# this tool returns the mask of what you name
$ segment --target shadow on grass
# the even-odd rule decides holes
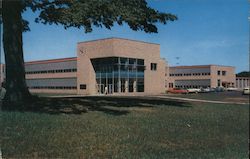
[[[51,98],[45,97],[35,98],[21,105],[13,107],[14,106],[3,106],[2,109],[4,111],[19,111],[26,112],[24,111],[41,113],[56,114],[80,114],[85,113],[89,111],[98,111],[113,115],[125,115],[129,113],[129,110],[119,109],[122,108],[134,107],[137,108],[148,108],[160,106],[188,107],[191,107],[189,103],[164,99],[160,99],[155,97],[118,97],[103,96],[99,97],[85,97],[55,98]]]

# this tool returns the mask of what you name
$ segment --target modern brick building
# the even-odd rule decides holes
[[[77,57],[60,59],[38,61],[26,62],[25,67],[27,85],[30,91],[38,93],[53,93],[82,94],[89,95],[102,94],[106,92],[110,94],[127,94],[140,93],[157,94],[165,92],[165,60],[160,58],[160,45],[158,44],[150,43],[139,41],[117,38],[109,38],[83,42],[77,43]]]
[[[107,86],[108,93],[112,94],[121,93],[129,93],[142,92],[152,94],[157,94],[165,92],[165,60],[160,58],[160,44],[148,43],[139,41],[116,38],[109,38],[107,39],[97,40],[78,43],[77,48],[77,94],[102,94]]]
[[[25,62],[26,81],[30,91],[36,93],[58,93],[75,94],[92,95],[108,93],[109,94],[157,94],[164,93],[166,89],[175,87],[188,88],[211,87],[216,87],[220,86],[229,87],[235,87],[235,83],[236,79],[235,74],[235,68],[230,66],[207,65],[191,66],[183,66],[169,67],[165,59],[160,58],[160,45],[157,44],[119,38],[109,38],[105,39],[102,39],[77,43],[77,57],[59,59]],[[5,70],[3,63],[0,66],[0,82],[4,81]]]
[[[78,58],[74,57],[72,58],[68,58],[49,60],[38,61],[28,62],[25,63],[26,81],[27,85],[29,88],[31,92],[38,93],[59,93],[76,94],[77,92],[77,59]]]
[[[230,66],[209,65],[197,65],[195,66],[181,66],[169,67],[168,87],[171,88],[177,87],[178,88],[198,88],[202,87],[204,88],[208,87],[213,88],[222,86],[225,87],[235,87],[235,78],[236,80],[235,72],[235,68]]]

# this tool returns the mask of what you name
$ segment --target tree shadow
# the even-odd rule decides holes
[[[41,113],[56,114],[80,114],[85,113],[89,111],[98,111],[103,112],[107,114],[119,116],[120,115],[125,115],[131,112],[127,109],[122,109],[130,107],[137,108],[151,108],[159,106],[176,107],[191,107],[190,103],[184,102],[171,100],[167,99],[163,99],[155,97],[127,97],[105,96],[85,97],[70,97],[66,98],[66,97],[59,98],[39,97],[33,99],[27,100],[28,101],[17,106],[13,106],[7,105],[2,107],[2,111],[19,111],[26,112],[24,111]]]

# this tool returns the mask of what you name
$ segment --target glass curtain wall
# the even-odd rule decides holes
[[[102,94],[122,93],[131,92],[144,92],[144,72],[145,68],[143,59],[128,58],[120,57],[109,57],[105,58],[99,58],[91,59],[92,64],[96,73],[96,83],[97,83],[96,87],[97,93]]]

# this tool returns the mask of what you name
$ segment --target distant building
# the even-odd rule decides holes
[[[209,65],[198,65],[194,66],[181,66],[169,67],[169,72],[168,87],[171,88],[175,88],[173,87],[180,88],[197,88],[204,87],[202,88],[210,87],[215,88],[213,87],[218,87],[222,86],[225,87],[235,87],[235,68],[230,66]]]
[[[250,87],[250,77],[241,77],[237,76],[236,79],[236,88],[240,89],[244,89],[246,87]]]

